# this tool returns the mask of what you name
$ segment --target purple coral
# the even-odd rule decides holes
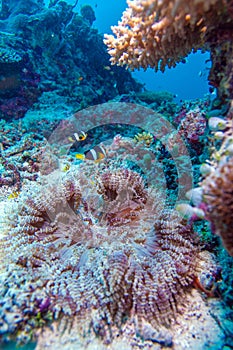
[[[185,115],[181,121],[179,127],[179,134],[184,135],[187,140],[192,144],[197,143],[203,136],[206,130],[207,122],[204,114],[200,109],[199,107],[194,108],[196,109],[191,110],[187,113]]]
[[[28,331],[37,325],[32,321],[41,310],[53,313],[53,318],[73,316],[82,321],[80,325],[84,331],[90,330],[108,342],[114,337],[114,329],[119,331],[124,322],[134,322],[136,333],[145,336],[144,323],[149,322],[154,329],[164,325],[169,326],[176,315],[177,306],[197,276],[202,259],[200,254],[198,241],[190,226],[183,222],[175,212],[163,209],[163,200],[153,188],[146,188],[140,175],[130,170],[121,168],[115,169],[106,168],[97,176],[93,177],[94,164],[85,163],[81,170],[74,168],[62,176],[58,171],[44,177],[30,188],[25,189],[18,198],[18,204],[14,203],[9,220],[7,236],[3,243],[5,253],[6,271],[1,290],[2,322],[8,332],[22,331],[27,326]],[[8,316],[12,309],[17,317],[16,323]],[[119,210],[119,214],[110,212],[113,208],[111,201]],[[136,220],[132,219],[135,211]]]

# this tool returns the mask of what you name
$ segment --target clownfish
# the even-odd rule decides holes
[[[76,154],[75,157],[80,160],[90,160],[95,162],[99,162],[100,161],[106,157],[106,151],[104,147],[100,145],[98,145],[91,149],[87,151],[83,153],[85,154]]]
[[[75,139],[79,142],[80,141],[84,141],[87,137],[87,133],[83,132],[85,131],[81,131],[78,133],[74,133],[74,135]]]

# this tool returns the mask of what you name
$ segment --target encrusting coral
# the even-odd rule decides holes
[[[5,230],[1,240],[1,258],[3,266],[1,272],[1,313],[1,334],[16,335],[19,341],[26,341],[33,335],[36,328],[52,320],[71,317],[79,321],[79,326],[84,332],[88,331],[100,337],[105,342],[111,341],[122,329],[122,325],[128,322],[133,322],[137,336],[145,337],[145,324],[149,324],[156,329],[161,326],[169,326],[176,316],[178,305],[197,279],[200,271],[210,270],[208,260],[200,250],[198,238],[191,228],[174,210],[163,207],[163,201],[157,190],[147,185],[139,173],[123,167],[110,168],[106,165],[101,169],[92,163],[86,163],[80,168],[74,165],[66,174],[56,171],[43,177],[31,187],[27,185],[16,200],[11,200],[4,218]]]

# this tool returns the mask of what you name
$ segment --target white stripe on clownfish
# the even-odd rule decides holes
[[[83,132],[85,131],[81,131],[78,133],[74,133],[74,136],[75,138],[78,142],[83,141],[87,138],[87,133]]]
[[[106,156],[106,152],[105,148],[101,145],[96,145],[95,147],[85,152],[83,153],[85,154],[76,154],[75,157],[80,160],[90,160],[96,162],[97,162],[105,158]]]

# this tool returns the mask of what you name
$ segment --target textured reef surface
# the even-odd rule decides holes
[[[109,35],[105,39],[113,63],[126,64],[132,68],[153,66],[157,69],[175,65],[193,48],[211,51],[213,67],[210,73],[210,83],[217,88],[217,98],[208,95],[198,100],[176,103],[173,95],[166,91],[155,92],[145,91],[123,67],[109,66],[109,58],[101,35],[91,27],[96,15],[89,5],[82,7],[80,13],[74,12],[74,7],[63,1],[50,1],[50,7],[45,7],[42,1],[20,1],[8,0],[2,2],[0,24],[0,116],[0,347],[6,349],[14,343],[18,346],[28,345],[37,350],[52,349],[152,349],[156,350],[215,349],[233,349],[233,238],[232,223],[233,193],[233,135],[232,56],[228,56],[232,46],[232,1],[194,1],[191,5],[184,1],[131,1],[118,27],[113,28],[116,39]],[[165,51],[168,42],[178,35],[177,50]],[[182,36],[188,35],[187,46],[183,46]],[[218,45],[213,47],[214,35]],[[152,40],[153,30],[157,36]],[[121,47],[124,38],[125,47]]]
[[[121,326],[130,322],[134,324],[136,335],[150,339],[159,325],[168,326],[175,317],[178,305],[201,273],[215,274],[213,262],[206,252],[201,252],[197,237],[192,231],[191,227],[169,208],[164,208],[163,200],[153,187],[146,187],[142,177],[136,172],[122,166],[118,167],[102,164],[103,169],[96,169],[95,165],[89,163],[85,166],[72,168],[59,179],[61,175],[53,172],[42,179],[31,187],[24,189],[18,197],[17,204],[8,205],[6,220],[7,240],[3,245],[2,259],[8,263],[4,268],[7,278],[2,288],[3,314],[4,326],[11,332],[19,331],[22,336],[50,318],[75,319],[79,322],[80,334],[94,333],[108,343],[120,332]],[[173,341],[167,336],[160,341],[169,346]]]
[[[97,30],[91,27],[92,23],[84,6],[80,14],[73,12],[73,7],[62,1],[58,1],[48,8],[43,7],[42,1],[31,1],[25,6],[24,1],[5,0],[0,16],[0,73],[2,77],[0,85],[0,117],[8,120],[21,118],[45,91],[48,97],[52,95],[51,103],[56,103],[55,98],[62,98],[75,111],[93,104],[105,102],[119,94],[135,91],[140,91],[141,85],[134,81],[129,73],[121,68],[110,67],[109,59],[102,37]]]
[[[185,107],[191,110],[184,113],[185,106],[176,106],[173,101],[161,103],[163,94],[154,94],[152,105],[160,109],[162,103],[165,115],[170,103],[179,126],[177,130],[162,114],[142,105],[125,102],[110,102],[85,109],[57,124],[46,140],[43,135],[46,130],[27,132],[36,128],[37,118],[28,120],[27,115],[20,120],[21,130],[17,129],[19,121],[3,124],[11,127],[7,135],[10,144],[14,134],[19,140],[2,151],[1,188],[1,320],[0,324],[3,344],[9,339],[17,340],[20,345],[33,341],[37,341],[37,349],[56,348],[111,348],[167,348],[184,349],[188,346],[204,348],[203,338],[207,348],[213,344],[231,344],[232,293],[230,272],[232,260],[212,235],[206,221],[195,221],[203,215],[203,206],[191,206],[185,202],[185,195],[200,176],[199,167],[201,150],[205,148],[203,118],[212,105],[210,100],[193,102],[193,109],[188,101]],[[200,140],[194,142],[191,137],[185,140],[180,136],[186,129],[188,135],[193,135],[194,125],[200,130]],[[104,152],[95,159],[87,159],[90,152],[98,149],[99,144]],[[200,125],[194,124],[188,132],[186,120],[191,117],[200,120]],[[88,131],[83,140],[79,141],[75,138],[79,132],[81,126]],[[135,99],[152,99],[152,95],[140,94]],[[193,153],[193,166],[188,149]],[[54,119],[50,117],[50,126],[54,126]]]

